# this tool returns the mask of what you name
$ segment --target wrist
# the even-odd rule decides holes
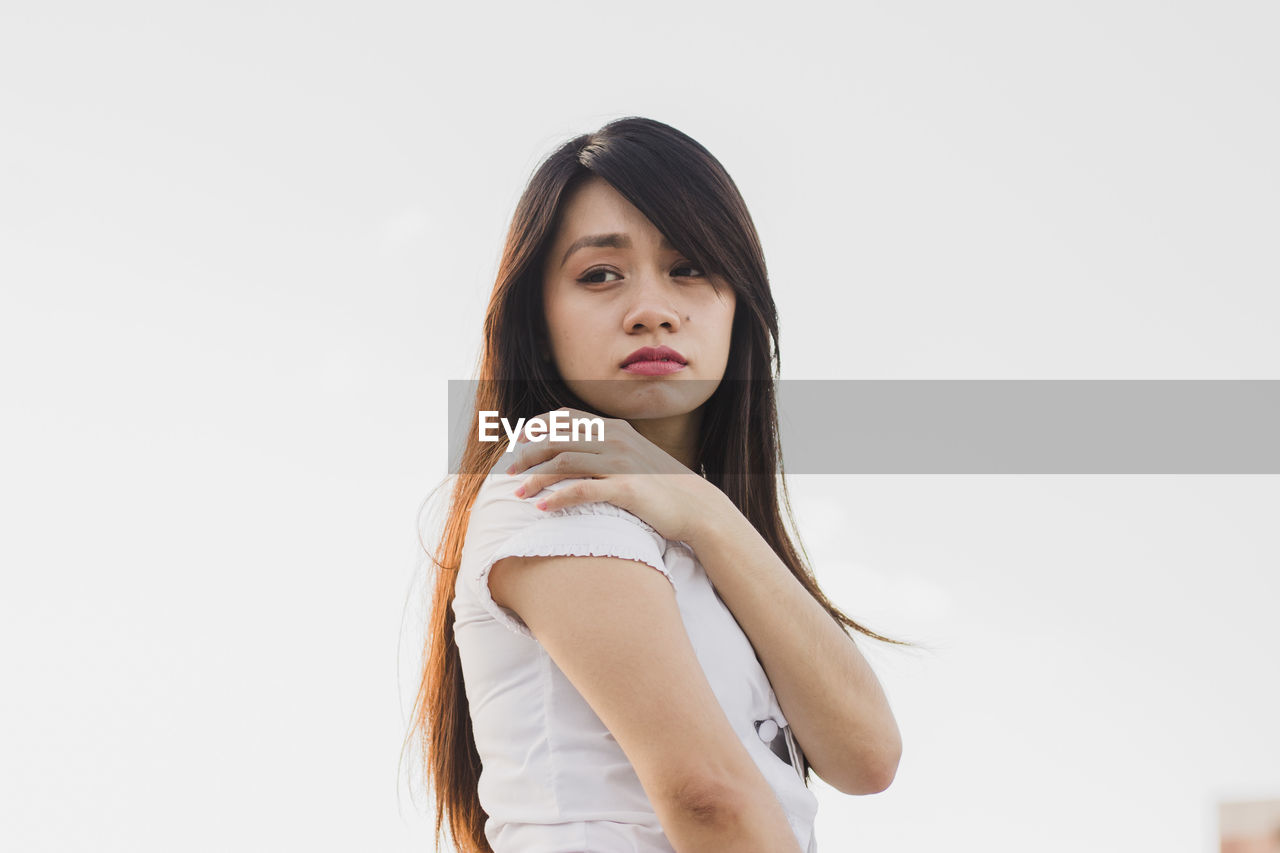
[[[710,545],[713,538],[723,533],[742,517],[736,506],[727,495],[711,482],[700,479],[699,493],[696,512],[691,513],[690,525],[683,539],[696,553],[701,546]]]

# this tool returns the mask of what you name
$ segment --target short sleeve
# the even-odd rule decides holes
[[[654,528],[630,512],[606,502],[588,502],[548,512],[537,508],[534,501],[513,495],[525,474],[490,473],[477,495],[470,514],[460,568],[466,589],[495,620],[521,636],[533,639],[533,635],[518,615],[494,602],[487,582],[491,568],[501,559],[511,556],[611,556],[643,562],[672,580],[663,558],[667,541]],[[543,491],[556,491],[578,480],[569,478],[549,485]],[[501,459],[499,466],[509,464]]]

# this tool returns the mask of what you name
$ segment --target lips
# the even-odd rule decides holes
[[[677,351],[667,346],[643,347],[630,354],[622,363],[621,368],[636,362],[651,362],[672,361],[681,364],[687,364],[687,360]]]

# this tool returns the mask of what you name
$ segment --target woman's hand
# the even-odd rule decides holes
[[[549,484],[566,479],[589,478],[546,494],[536,505],[547,512],[582,503],[605,500],[641,518],[665,538],[674,541],[690,541],[724,493],[637,432],[628,421],[604,417],[604,440],[553,441],[529,441],[522,429],[510,455],[513,459],[507,474],[527,474],[516,494],[526,500],[534,498]],[[568,407],[559,408],[572,417],[595,418],[599,416]],[[540,418],[549,423],[550,411]]]

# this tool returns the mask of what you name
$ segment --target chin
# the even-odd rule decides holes
[[[611,416],[630,420],[640,419],[644,420],[676,417],[689,414],[703,404],[709,395],[698,393],[699,389],[681,383],[663,382],[630,383],[634,388],[615,390],[610,399],[601,406],[600,411],[617,412]]]

